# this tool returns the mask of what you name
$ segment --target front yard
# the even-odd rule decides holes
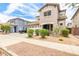
[[[43,39],[39,36],[33,36],[33,39],[46,41],[55,42],[62,44],[66,44],[79,46],[79,39],[76,39],[70,36],[68,37],[61,37],[63,36],[60,37],[48,36],[47,35],[45,39]],[[73,35],[72,34],[72,36],[73,36]],[[75,37],[75,36],[74,35],[74,37]]]
[[[69,30],[66,28],[57,28],[52,31],[46,30],[48,29],[38,29],[34,30],[32,29],[28,29],[27,33],[28,37],[33,39],[47,41],[54,42],[62,44],[74,45],[79,46],[79,39],[77,38],[75,38],[77,37],[69,33]],[[34,33],[35,31],[35,35]]]

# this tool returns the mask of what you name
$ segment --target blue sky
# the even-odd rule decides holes
[[[38,10],[45,4],[43,3],[0,3],[0,20],[3,16],[4,19],[7,18],[7,20],[9,16],[9,18],[12,17],[10,18],[14,17],[18,17],[30,20],[34,20],[35,18],[35,16],[39,15]],[[3,21],[2,19],[1,21]],[[1,18],[1,16],[2,16],[2,17]],[[5,22],[6,21],[4,21],[4,22]]]
[[[0,12],[2,12],[6,10],[9,5],[8,3],[0,3]]]

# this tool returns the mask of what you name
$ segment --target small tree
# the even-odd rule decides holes
[[[10,25],[5,25],[5,31],[6,33],[10,32],[10,28],[11,30]]]
[[[41,37],[44,38],[46,38],[44,37],[48,35],[48,30],[44,29],[41,29],[40,32]]]
[[[63,29],[61,32],[62,36],[67,37],[68,37],[69,33],[69,30],[67,29]]]
[[[36,29],[35,32],[36,36],[39,36],[39,29]]]
[[[10,31],[11,28],[9,24],[2,24],[1,26],[1,30],[5,33],[11,32]]]
[[[4,32],[5,29],[3,24],[1,24],[1,30]]]
[[[27,31],[28,37],[32,37],[33,35],[34,30],[32,29],[28,29]]]

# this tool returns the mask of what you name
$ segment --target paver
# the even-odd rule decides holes
[[[17,55],[22,56],[75,56],[75,54],[72,54],[60,51],[53,49],[48,48],[36,45],[27,43],[25,42],[22,42],[12,45],[6,47],[7,49],[11,51],[16,53]]]

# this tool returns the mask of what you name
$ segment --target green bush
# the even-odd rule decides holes
[[[39,29],[36,29],[35,32],[36,36],[39,36]]]
[[[62,36],[67,37],[68,37],[69,33],[69,30],[67,29],[63,29],[61,32]]]
[[[1,24],[1,29],[4,33],[5,27],[4,29],[4,25]]]
[[[28,37],[32,37],[33,35],[34,30],[32,29],[28,29],[27,33],[28,35]]]
[[[2,24],[1,26],[1,30],[6,33],[10,32],[11,27],[10,26],[9,24]]]
[[[44,37],[48,35],[48,30],[44,29],[41,29],[40,32],[41,37],[44,38],[46,38]]]

